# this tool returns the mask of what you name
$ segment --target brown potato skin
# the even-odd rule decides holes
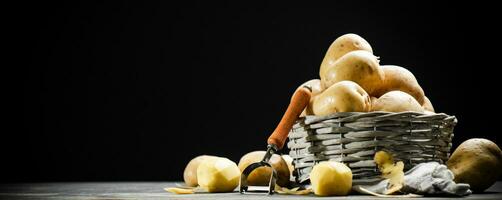
[[[384,74],[384,80],[380,86],[372,93],[369,94],[376,97],[379,97],[384,94],[390,91],[397,90],[405,92],[409,94],[415,98],[421,105],[425,103],[425,95],[423,90],[416,79],[414,75],[408,70],[402,67],[393,65],[381,65],[380,67]]]
[[[465,141],[457,147],[447,162],[447,167],[454,173],[454,181],[457,183],[468,183],[470,186],[472,191],[476,193],[482,192],[495,183],[501,174],[502,168],[502,150],[493,142],[487,139],[476,138]]]
[[[366,112],[370,111],[371,107],[371,102],[370,97],[363,88],[356,83],[351,81],[341,81],[331,86],[320,94],[316,96],[309,106],[312,110],[315,115],[322,116],[332,114],[338,112]]]
[[[435,110],[431,102],[427,96],[424,96],[424,103],[422,104],[422,108],[423,107],[425,111],[429,111],[430,112],[435,113]]]
[[[320,77],[323,77],[328,67],[333,64],[341,57],[349,52],[357,50],[363,50],[368,52],[373,53],[372,48],[366,40],[360,36],[355,34],[350,33],[341,36],[336,39],[330,46],[327,51],[321,64],[319,72]]]
[[[384,73],[380,67],[378,58],[368,51],[358,50],[356,51],[352,51],[344,55],[337,60],[332,66],[328,66],[325,74],[321,78],[321,83],[323,88],[328,88],[332,85],[341,81],[351,81],[355,82],[362,87],[365,91],[371,95],[376,90],[380,88],[384,80]]]
[[[372,111],[379,111],[396,112],[400,112],[411,111],[423,113],[424,111],[423,107],[410,95],[406,93],[401,91],[396,90],[386,93],[376,100],[372,101]]]

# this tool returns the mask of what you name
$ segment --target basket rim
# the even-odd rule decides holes
[[[333,114],[320,116],[314,115],[309,115],[303,116],[298,119],[295,124],[304,122],[306,124],[310,124],[319,122],[331,119],[339,119],[345,121],[360,120],[358,119],[365,118],[385,119],[392,118],[399,118],[399,117],[403,118],[407,117],[416,119],[433,120],[431,119],[446,120],[452,120],[457,121],[456,116],[452,115],[449,115],[445,113],[426,113],[410,111],[400,112],[375,111],[374,111],[370,112],[338,112]]]

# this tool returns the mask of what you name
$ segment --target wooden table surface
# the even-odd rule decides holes
[[[241,199],[263,200],[264,199],[316,199],[320,198],[313,195],[306,196],[290,195],[281,195],[275,194],[269,196],[263,193],[242,195],[237,192],[231,193],[202,193],[186,195],[177,195],[166,192],[162,188],[175,186],[175,182],[72,182],[68,183],[27,183],[5,184],[0,184],[0,199],[38,199],[42,200],[47,199],[52,199],[54,200],[61,199],[148,199]],[[484,193],[471,195],[464,198],[471,199],[502,199],[502,182],[499,181]],[[353,195],[342,197],[321,197],[324,199],[375,199],[376,197],[365,195]],[[426,199],[448,199],[446,198],[441,198],[429,197]]]

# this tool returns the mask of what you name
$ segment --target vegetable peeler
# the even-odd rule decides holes
[[[288,107],[281,120],[277,126],[274,131],[269,137],[267,141],[268,144],[266,153],[263,158],[260,162],[253,163],[246,167],[242,172],[239,184],[239,192],[242,194],[248,192],[248,188],[247,179],[250,173],[255,169],[261,167],[268,167],[272,168],[272,171],[269,183],[268,190],[268,194],[273,194],[277,178],[277,173],[275,169],[273,169],[269,161],[272,155],[283,148],[285,142],[289,132],[297,119],[298,119],[301,113],[308,104],[310,100],[311,96],[311,88],[307,86],[303,86],[295,91],[292,97]]]

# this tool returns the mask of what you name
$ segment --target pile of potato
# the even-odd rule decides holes
[[[302,114],[302,116],[309,115],[327,115],[339,112],[359,112],[382,111],[395,112],[412,111],[424,113],[430,112],[434,113],[434,108],[421,87],[413,74],[405,68],[393,65],[380,65],[378,57],[373,55],[373,51],[369,43],[361,37],[355,34],[346,34],[337,38],[330,46],[321,64],[319,72],[320,79],[314,79],[306,82],[301,86],[309,86],[312,90],[312,97],[309,104]]]
[[[194,187],[198,186],[208,192],[231,192],[238,186],[240,176],[243,170],[252,163],[259,162],[262,160],[266,152],[264,151],[253,151],[242,156],[238,164],[226,158],[222,157],[207,155],[198,156],[192,159],[187,165],[183,173],[185,185],[189,187]],[[288,186],[291,177],[291,173],[294,168],[292,164],[292,158],[287,155],[282,156],[275,154],[270,158],[269,162],[276,171],[278,176],[277,179],[277,184],[284,187]],[[248,176],[248,184],[254,186],[267,186],[269,183],[272,170],[267,167],[258,167]]]
[[[309,104],[301,115],[327,115],[339,112],[365,112],[378,111],[397,112],[412,111],[422,113],[435,113],[434,108],[412,73],[405,68],[393,65],[379,65],[378,57],[374,56],[372,49],[368,42],[356,34],[346,34],[336,39],[329,48],[321,64],[319,74],[321,79],[314,79],[306,82],[299,87],[307,86],[311,88],[312,94]],[[481,192],[492,185],[502,173],[500,169],[502,165],[502,152],[496,144],[486,139],[471,139],[461,144],[447,162],[448,168],[453,172],[456,182],[469,183],[473,192]],[[243,170],[252,163],[261,161],[266,151],[255,151],[244,155],[237,164],[229,159],[222,157],[203,155],[192,159],[187,165],[184,172],[184,179],[186,186],[194,188],[198,187],[208,192],[231,192],[238,186],[240,176]],[[352,171],[345,164],[333,161],[324,161],[314,166],[310,174],[312,192],[319,196],[346,195],[351,192],[352,184]],[[270,160],[272,166],[277,172],[278,176],[277,185],[287,187],[290,183],[291,173],[294,169],[291,157],[287,156],[273,155]],[[391,177],[404,177],[403,170],[404,164],[397,165],[385,154],[375,156],[375,161],[381,161],[378,165],[383,174],[393,170],[401,173],[393,173]],[[268,185],[272,170],[266,167],[262,167],[254,170],[248,177],[248,185]],[[193,194],[196,189],[169,188],[166,190],[180,194]]]
[[[432,105],[425,95],[413,74],[404,68],[392,65],[380,66],[378,57],[374,56],[372,49],[368,42],[356,34],[346,34],[336,39],[329,48],[320,67],[320,79],[309,80],[301,86],[309,86],[312,90],[312,99],[301,115],[326,115],[338,112],[360,112],[379,111],[400,112],[404,111],[427,112],[434,112]],[[234,190],[238,185],[240,174],[249,164],[260,161],[264,157],[265,151],[255,151],[244,155],[237,164],[227,158],[203,155],[195,158],[190,161],[184,171],[184,179],[187,186],[192,187],[198,186],[208,192],[229,192]],[[332,195],[346,195],[350,192],[352,183],[352,174],[350,168],[341,163],[330,161],[315,166],[311,174],[313,192],[317,195],[323,196]],[[293,168],[291,161],[291,157],[275,155],[269,160],[278,174],[277,184],[281,186],[288,186]],[[248,184],[253,185],[268,185],[271,173],[271,168],[262,167],[253,171],[248,177]]]

